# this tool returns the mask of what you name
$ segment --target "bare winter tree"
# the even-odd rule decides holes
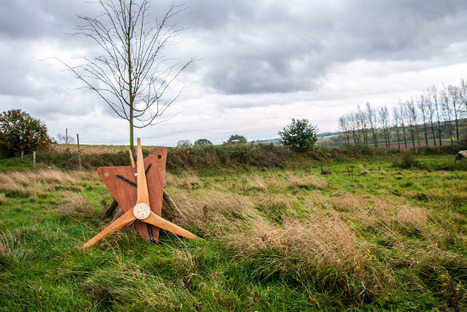
[[[430,94],[427,90],[425,97],[427,101],[426,102],[426,106],[428,114],[428,117],[431,134],[433,138],[433,143],[435,147],[437,145],[436,140],[436,134],[435,127],[436,129],[435,120],[435,106],[433,102],[430,97]]]
[[[393,125],[395,129],[396,133],[397,141],[398,145],[398,149],[400,149],[400,127],[402,122],[401,120],[399,107],[395,106],[393,108]]]
[[[343,137],[343,140],[345,144],[350,145],[350,126],[349,121],[350,123],[349,117],[348,115],[344,115],[340,117],[339,118],[338,122],[339,124],[339,128],[341,129]]]
[[[454,143],[454,132],[453,115],[452,107],[450,101],[449,92],[447,87],[443,86],[443,87],[440,91],[439,100],[440,98],[444,127],[445,131],[447,135],[450,139],[452,146]]]
[[[463,79],[462,78],[459,89],[460,90],[461,100],[463,104],[463,110],[461,107],[461,115],[465,116],[467,113],[467,81],[466,81]]]
[[[405,108],[408,119],[409,127],[409,131],[411,136],[413,147],[415,147],[415,141],[418,140],[418,136],[417,115],[417,111],[413,99],[412,99],[405,102],[406,110]]]
[[[152,124],[173,104],[180,94],[180,90],[174,92],[170,89],[174,81],[192,61],[182,62],[170,58],[164,54],[174,37],[180,30],[171,24],[171,20],[184,8],[173,3],[160,19],[149,17],[150,7],[150,0],[99,0],[99,4],[102,11],[97,17],[78,16],[84,24],[79,26],[77,34],[90,39],[95,42],[100,49],[102,54],[96,57],[86,57],[84,65],[72,66],[65,64],[88,88],[96,92],[101,99],[108,104],[115,114],[129,122],[129,136],[131,149],[133,149],[134,133],[134,128],[143,128]]]
[[[382,131],[383,131],[383,137],[385,142],[386,148],[390,149],[389,148],[390,146],[390,142],[389,121],[389,111],[387,105],[382,106],[378,108],[378,113]]]
[[[423,127],[425,142],[425,146],[428,146],[428,124],[427,124],[429,112],[428,114],[427,101],[427,100],[425,95],[420,95],[417,101],[417,106],[423,121]]]
[[[438,91],[437,87],[433,85],[433,86],[429,87],[427,91],[433,106],[436,119],[437,126],[437,130],[439,142],[440,147],[442,144],[442,131],[443,129],[441,123],[441,109],[438,95]]]
[[[359,145],[360,143],[360,135],[358,118],[358,114],[356,113],[351,113],[349,116],[349,118],[353,141],[355,145]]]
[[[372,137],[374,145],[374,147],[377,147],[378,142],[377,135],[377,113],[371,106],[369,102],[367,102],[366,105],[366,115],[368,122],[370,126],[370,129],[372,133]]]
[[[450,85],[449,87],[448,85],[448,92],[449,102],[453,116],[456,134],[456,141],[459,142],[459,121],[461,118],[462,105],[461,90],[459,87]]]
[[[407,143],[407,126],[406,126],[408,122],[408,115],[406,107],[401,101],[399,104],[399,111],[400,123],[400,127],[402,131],[405,148],[406,149],[408,148]]]
[[[366,145],[368,144],[368,128],[367,117],[364,111],[361,110],[360,105],[357,105],[356,119],[358,124],[358,128],[361,134],[361,136],[363,139],[363,144]]]

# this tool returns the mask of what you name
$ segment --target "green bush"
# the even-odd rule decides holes
[[[39,120],[34,118],[27,113],[20,110],[9,110],[11,111],[3,112],[0,116],[0,153],[2,156],[9,157],[18,156],[22,150],[25,153],[45,148],[49,145],[51,141],[47,133],[47,129],[45,124]]]
[[[396,158],[394,162],[393,161],[393,166],[396,167],[404,169],[409,169],[413,167],[417,167],[419,163],[411,152],[405,152],[401,154],[400,158]]]
[[[292,118],[292,123],[284,128],[283,131],[279,131],[279,135],[281,139],[282,144],[296,152],[305,152],[311,150],[317,140],[317,133],[318,131],[317,126],[311,125],[307,119],[298,120]]]

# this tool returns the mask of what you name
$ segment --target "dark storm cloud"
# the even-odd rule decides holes
[[[371,1],[367,0],[353,1],[291,1],[286,3],[279,1],[236,1],[222,2],[210,0],[187,3],[188,8],[179,22],[188,27],[190,34],[196,36],[201,44],[209,47],[200,57],[201,63],[198,67],[208,85],[216,90],[227,94],[289,92],[313,89],[326,73],[326,69],[333,64],[363,59],[368,60],[420,60],[441,57],[450,43],[464,41],[467,24],[467,1]]]

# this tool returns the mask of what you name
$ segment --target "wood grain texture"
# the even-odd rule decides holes
[[[137,141],[137,161],[136,165],[137,171],[137,203],[144,203],[150,206],[148,188],[145,172],[145,170],[146,166],[144,165],[143,158],[142,148],[140,138],[138,138]],[[162,192],[162,187],[161,190]]]
[[[134,207],[137,201],[137,188],[117,177],[118,174],[137,184],[135,174],[137,169],[130,166],[122,166],[120,167],[102,167],[97,169],[97,173],[109,190],[124,212],[128,211]],[[150,163],[152,165],[146,175],[146,180],[148,187],[149,201],[152,212],[159,216],[161,215],[161,211],[163,195],[163,188],[165,173],[167,154],[167,150],[164,146],[144,159],[144,168],[146,169]],[[150,242],[149,234],[145,223],[140,221],[135,221],[134,225],[139,234],[146,240]],[[160,231],[158,227],[152,226],[153,237],[157,243]]]
[[[133,154],[131,150],[132,149],[128,149],[131,163],[131,167],[134,168],[135,168],[135,162],[133,156]]]
[[[144,221],[148,223],[156,226],[163,229],[184,237],[194,239],[200,239],[199,237],[192,233],[174,224],[155,214],[151,212],[151,213],[148,218],[147,217]]]
[[[90,247],[94,245],[99,241],[103,239],[106,236],[112,233],[117,230],[122,228],[129,224],[135,220],[136,220],[135,216],[133,214],[132,210],[129,210],[122,216],[113,222],[96,235],[83,245],[82,248],[85,249]]]

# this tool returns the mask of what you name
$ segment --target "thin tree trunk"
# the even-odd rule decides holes
[[[434,146],[437,146],[436,141],[436,137],[435,130],[432,122],[431,124],[431,130],[433,137]]]
[[[427,129],[427,125],[428,124],[424,123],[424,133],[426,144],[427,147],[428,145],[428,140]]]
[[[442,132],[441,134],[442,130],[441,125],[439,120],[437,121],[438,127],[438,133],[439,145],[442,146]]]
[[[403,135],[405,147],[405,149],[408,149],[407,142],[406,130],[404,126],[402,129],[403,131]]]
[[[400,151],[400,134],[399,129],[400,128],[396,127],[396,132],[397,138],[398,148]]]
[[[134,109],[130,108],[130,123],[129,121],[130,129],[130,149],[133,150],[134,148],[134,135],[133,118],[133,110]]]
[[[134,103],[133,85],[132,68],[131,42],[132,24],[132,13],[131,11],[132,7],[130,4],[128,16],[129,20],[127,24],[126,34],[126,38],[127,42],[126,41],[128,68],[128,87],[130,110],[129,108],[130,114],[130,119],[129,124],[130,122],[130,149],[133,150],[134,148]]]

